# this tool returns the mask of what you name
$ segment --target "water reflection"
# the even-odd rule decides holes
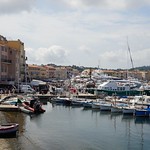
[[[144,118],[146,117],[135,117],[135,124],[149,124],[150,126],[150,118],[148,117]]]
[[[149,135],[150,133],[149,128],[150,118],[137,118],[133,116],[129,115],[125,115],[114,113],[107,111],[103,111],[91,109],[83,109],[83,107],[74,107],[59,105],[53,105],[48,102],[47,105],[43,105],[44,109],[46,109],[46,112],[37,116],[36,115],[31,117],[25,114],[21,113],[4,113],[7,119],[14,122],[18,122],[20,126],[20,135],[18,140],[22,145],[24,150],[29,149],[37,149],[35,150],[42,149],[46,150],[49,149],[63,149],[67,150],[74,149],[72,150],[86,149],[90,149],[95,150],[104,149],[102,150],[113,149],[130,150],[134,149],[138,150],[149,149]]]

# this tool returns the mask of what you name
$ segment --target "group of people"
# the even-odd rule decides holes
[[[10,95],[15,93],[15,89],[14,88],[10,89],[4,88],[3,90],[1,87],[0,92],[0,94],[8,95],[9,94]]]

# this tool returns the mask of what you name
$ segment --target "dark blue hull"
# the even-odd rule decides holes
[[[150,110],[140,109],[142,110],[135,110],[135,116],[140,117],[149,117],[150,115]]]

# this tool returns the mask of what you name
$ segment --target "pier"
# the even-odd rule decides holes
[[[14,111],[12,112],[17,111],[15,112],[19,111],[19,110],[18,106],[10,105],[0,105],[0,111]]]

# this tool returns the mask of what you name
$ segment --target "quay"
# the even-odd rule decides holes
[[[0,111],[17,111],[15,112],[19,111],[19,110],[18,106],[10,105],[0,105]]]
[[[59,95],[45,94],[36,94],[36,95],[39,99],[41,102],[45,100],[49,101],[53,98],[59,97],[57,96]],[[95,99],[98,97],[96,95],[90,94],[78,94],[80,95],[75,95],[75,97],[86,99]],[[67,96],[64,94],[65,95],[60,95],[60,97],[69,97]]]

